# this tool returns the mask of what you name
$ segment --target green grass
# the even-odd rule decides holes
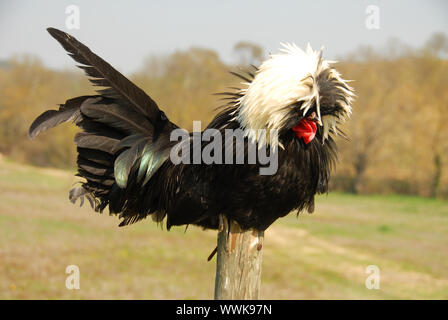
[[[66,197],[74,181],[72,173],[58,170],[35,168],[0,159],[0,299],[199,299],[209,299],[213,297],[215,261],[206,262],[206,258],[216,245],[216,233],[195,228],[174,228],[169,232],[163,230],[149,219],[131,226],[118,228],[118,218],[95,213],[87,206],[81,208],[70,203]],[[448,299],[448,203],[440,200],[406,196],[358,196],[336,193],[317,198],[315,214],[302,213],[298,218],[293,214],[279,220],[265,233],[262,281],[262,299]],[[70,291],[65,288],[66,267],[72,264],[79,266],[81,277],[81,289]],[[368,265],[377,265],[381,272],[381,290],[368,290],[365,286],[366,275],[365,270]]]

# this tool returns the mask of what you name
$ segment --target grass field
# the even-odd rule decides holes
[[[87,204],[81,208],[70,203],[67,197],[74,180],[70,172],[26,166],[0,159],[0,299],[213,299],[215,260],[207,263],[206,259],[216,244],[216,233],[191,227],[185,232],[184,228],[174,228],[169,232],[158,227],[149,219],[131,226],[118,228],[118,218],[94,213]],[[426,198],[398,196],[357,196],[333,193],[317,198],[315,214],[290,215],[278,221],[266,232],[263,259],[262,298],[269,299],[448,299],[448,202]],[[370,265],[379,266],[381,278],[380,290],[367,290],[365,268]],[[65,286],[67,265],[77,265],[80,270],[80,290],[68,290]]]

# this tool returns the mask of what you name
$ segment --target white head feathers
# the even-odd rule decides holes
[[[318,118],[318,123],[323,126],[324,139],[328,137],[330,130],[336,131],[336,123],[338,119],[343,120],[351,114],[351,102],[354,95],[353,89],[348,86],[346,81],[341,78],[339,73],[329,65],[334,62],[321,59],[322,51],[314,51],[309,44],[305,52],[294,44],[282,44],[283,47],[278,54],[273,55],[262,63],[256,73],[252,82],[243,84],[247,87],[240,90],[241,96],[237,102],[238,108],[235,116],[246,133],[248,137],[261,143],[255,133],[260,129],[265,129],[268,133],[272,130],[280,131],[291,119],[292,114],[290,106],[298,103],[303,116],[315,105]],[[341,110],[337,115],[321,115],[320,106],[322,102],[335,104]]]

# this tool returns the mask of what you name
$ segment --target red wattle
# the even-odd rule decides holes
[[[304,119],[300,120],[298,124],[292,128],[292,129],[296,135],[299,139],[302,138],[305,143],[306,144],[307,144],[312,141],[315,136],[317,130],[317,126],[315,122],[314,121],[303,118]]]

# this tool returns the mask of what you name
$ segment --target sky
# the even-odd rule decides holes
[[[178,0],[150,1],[129,0],[125,1],[88,0],[0,0],[0,60],[5,60],[17,54],[31,54],[39,56],[47,66],[58,69],[73,68],[73,63],[45,29],[50,26],[58,28],[71,34],[122,72],[130,73],[142,66],[145,56],[167,54],[195,46],[214,49],[226,63],[235,62],[237,58],[233,48],[238,41],[249,41],[262,46],[268,54],[277,52],[281,42],[292,42],[302,47],[309,43],[316,48],[324,47],[324,58],[336,59],[354,50],[361,45],[384,46],[388,40],[394,38],[414,47],[421,46],[433,32],[443,32],[448,34],[448,1],[440,0],[425,1],[409,0],[368,1],[364,0],[347,0],[333,1],[315,0],[311,1],[261,0],[196,0],[182,1]],[[74,4],[79,10],[79,29],[67,29],[66,20],[72,16],[65,8]],[[366,20],[371,27],[374,20],[373,29],[366,27]],[[375,5],[374,13],[367,8]]]

